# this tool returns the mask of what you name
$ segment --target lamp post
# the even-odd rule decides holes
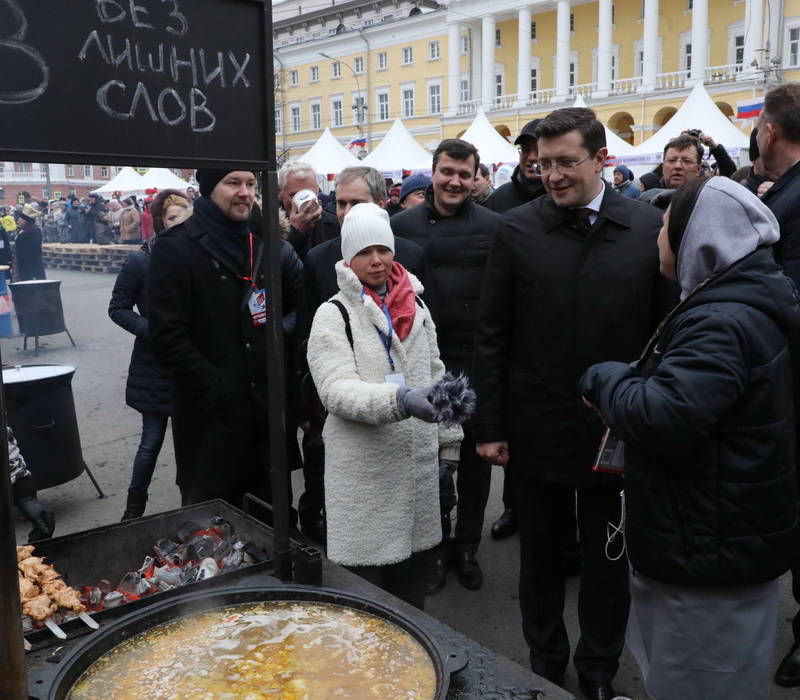
[[[362,141],[364,136],[363,127],[364,117],[366,110],[366,98],[359,95],[352,107],[356,112],[356,124],[359,136]],[[346,66],[352,74],[356,84],[357,92],[361,93],[360,85],[357,74],[350,64],[340,59],[337,59],[323,52],[319,52],[319,55],[325,58],[339,63]],[[359,160],[367,156],[367,151],[362,147],[358,153]]]

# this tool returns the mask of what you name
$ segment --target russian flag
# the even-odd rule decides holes
[[[759,98],[737,103],[737,119],[748,119],[758,117],[764,108],[764,98]]]
[[[366,143],[366,139],[364,138],[355,138],[357,139],[353,139],[350,143],[351,148],[355,146],[361,147],[365,147]]]

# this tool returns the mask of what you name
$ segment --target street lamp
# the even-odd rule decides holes
[[[361,91],[357,73],[349,63],[333,57],[323,52],[319,52],[319,55],[329,60],[337,62],[346,66],[352,74],[356,84],[357,91],[359,94],[351,108],[356,111],[357,121],[357,127],[359,136],[362,141],[364,136],[363,129],[364,116],[367,108],[366,104],[365,97],[361,96]],[[367,151],[362,146],[358,154],[359,159],[363,159],[367,155]]]

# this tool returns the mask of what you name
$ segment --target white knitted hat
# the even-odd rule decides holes
[[[341,250],[344,261],[349,264],[353,257],[366,248],[372,246],[385,246],[394,252],[395,248],[394,239],[386,210],[373,203],[359,203],[354,206],[345,217],[341,229]]]

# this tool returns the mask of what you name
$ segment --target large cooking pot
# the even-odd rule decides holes
[[[73,686],[84,672],[99,658],[133,636],[184,616],[234,605],[270,601],[328,603],[348,607],[374,615],[394,624],[409,633],[429,654],[437,675],[437,688],[432,700],[445,700],[449,689],[450,675],[466,666],[466,657],[455,648],[445,649],[413,621],[384,605],[352,594],[329,589],[287,586],[271,588],[238,588],[185,595],[178,600],[165,601],[129,615],[91,635],[62,661],[47,695],[40,696],[52,700],[65,700]]]
[[[8,423],[13,430],[23,456],[39,490],[65,483],[79,476],[85,470],[71,385],[75,367],[66,365],[28,365],[13,367],[3,367],[2,374],[5,391]]]
[[[61,333],[66,330],[60,293],[61,280],[30,280],[9,284],[20,328],[20,333],[29,337],[51,335]]]

